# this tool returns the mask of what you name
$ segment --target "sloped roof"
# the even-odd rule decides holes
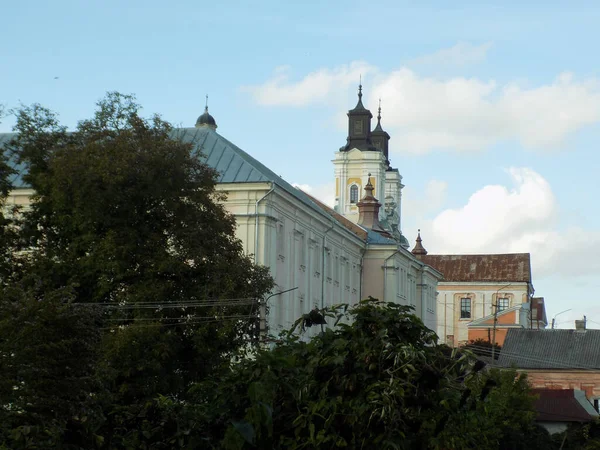
[[[532,389],[532,393],[538,396],[534,403],[534,407],[537,413],[537,420],[547,422],[586,422],[591,421],[598,416],[593,407],[586,398],[583,391],[572,389]]]
[[[379,232],[371,229],[366,229],[361,226],[356,224],[343,216],[322,202],[308,194],[305,194],[309,197],[328,214],[330,215],[339,222],[362,239],[367,241],[368,244],[391,245],[398,246],[398,242],[384,233]]]
[[[558,329],[531,330],[527,329],[509,329],[503,346],[500,352],[499,365],[506,367],[514,366],[519,369],[587,369],[600,370],[600,330],[587,330],[583,331]]]
[[[209,127],[172,129],[171,138],[193,145],[197,155],[209,166],[216,170],[219,174],[217,183],[238,183],[271,182],[316,212],[325,216],[329,214],[321,206],[316,204],[313,198],[296,188],[263,164]],[[18,188],[28,187],[23,183],[21,176],[23,168],[12,165],[18,171],[18,175],[11,180],[13,185]],[[0,133],[0,150],[10,141],[15,137],[15,133]],[[338,219],[343,226],[363,240],[367,239],[367,232],[361,229],[363,234],[343,223]]]
[[[358,225],[341,215],[324,203],[309,194],[305,193],[312,201],[324,211],[336,220],[342,225],[349,230],[355,234],[363,240],[367,240],[367,231]]]
[[[444,275],[444,281],[465,282],[526,282],[531,283],[530,253],[516,253],[514,254],[492,254],[470,255],[434,255],[430,254],[420,256],[421,261],[433,267]]]
[[[481,318],[473,320],[467,324],[467,328],[471,328],[486,327],[493,326],[495,314],[491,314]],[[518,312],[524,304],[518,304],[503,310],[497,313],[496,318],[507,315],[516,311],[518,315]],[[514,322],[510,324],[498,322],[496,324],[496,328],[505,328],[513,326],[522,326]]]

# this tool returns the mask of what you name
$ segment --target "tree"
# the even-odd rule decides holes
[[[325,448],[389,448],[412,449],[421,448],[444,449],[478,448],[482,449],[535,448],[526,437],[535,427],[532,401],[525,376],[519,376],[513,371],[488,370],[471,353],[437,345],[435,335],[407,307],[371,299],[349,308],[336,309],[325,314],[330,322],[345,316],[347,323],[339,322],[307,343],[294,334],[283,336],[280,344],[272,350],[266,350],[232,368],[228,375],[196,384],[188,404],[167,402],[162,405],[178,422],[181,437],[192,443],[203,442],[205,448],[249,449],[254,448],[276,449]]]
[[[16,137],[7,149],[13,159],[27,169],[24,179],[35,191],[30,209],[20,214],[18,242],[12,248],[10,283],[3,283],[0,301],[6,301],[8,291],[20,290],[20,295],[10,297],[18,304],[24,298],[44,303],[68,291],[61,301],[86,318],[86,311],[100,308],[101,339],[93,374],[103,387],[93,393],[107,420],[96,430],[110,448],[142,447],[154,438],[141,432],[162,422],[160,417],[153,417],[154,404],[160,396],[184,399],[191,383],[227,368],[237,349],[255,342],[258,330],[257,301],[274,285],[266,269],[253,264],[234,235],[235,219],[219,204],[222,197],[215,189],[216,172],[198,159],[191,145],[173,139],[173,128],[157,116],[144,120],[133,97],[109,92],[91,119],[81,121],[73,132],[68,132],[52,112],[36,104],[16,111]],[[23,358],[33,357],[22,348],[14,350]],[[53,388],[61,389],[59,379]]]

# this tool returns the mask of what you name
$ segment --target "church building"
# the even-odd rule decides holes
[[[241,240],[246,253],[253,256],[256,263],[268,267],[276,285],[268,300],[266,320],[269,333],[275,335],[291,326],[295,320],[314,309],[342,303],[354,304],[368,296],[413,307],[415,312],[430,329],[436,329],[436,300],[438,281],[442,279],[441,273],[416,257],[408,249],[408,243],[401,231],[401,212],[402,178],[398,170],[390,166],[388,155],[390,136],[382,129],[380,108],[375,128],[371,129],[372,113],[362,105],[362,87],[359,87],[357,106],[348,112],[348,133],[346,144],[336,152],[333,161],[336,186],[336,205],[333,209],[293,186],[256,159],[218,133],[216,120],[206,110],[198,118],[194,127],[173,129],[171,138],[192,144],[196,155],[219,173],[217,189],[226,193],[225,207],[237,220],[236,236]],[[27,204],[32,193],[30,188],[16,182],[8,202]],[[0,134],[0,147],[11,138],[9,134]]]

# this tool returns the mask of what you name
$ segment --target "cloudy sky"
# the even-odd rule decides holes
[[[192,126],[204,107],[205,93],[219,127],[218,131],[290,181],[299,184],[326,201],[333,199],[333,153],[345,143],[345,112],[355,105],[358,80],[362,74],[365,104],[374,112],[381,97],[384,128],[391,134],[391,162],[404,176],[403,232],[412,242],[419,227],[429,253],[531,252],[536,294],[546,298],[549,317],[570,308],[556,319],[562,327],[572,327],[573,320],[587,314],[590,327],[600,328],[600,303],[595,297],[600,290],[600,214],[598,206],[600,161],[600,69],[597,46],[600,41],[600,3],[593,1],[551,2],[533,1],[477,2],[469,0],[450,2],[381,0],[376,2],[306,0],[302,2],[262,1],[100,1],[9,2],[2,6],[0,102],[10,107],[38,102],[56,111],[69,127],[92,112],[96,101],[109,89],[135,94],[147,113],[157,112],[175,125]],[[13,120],[7,116],[0,125],[0,131],[9,131]]]

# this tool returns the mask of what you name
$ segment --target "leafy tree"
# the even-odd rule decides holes
[[[86,445],[90,448],[102,439],[108,448],[145,448],[158,439],[149,431],[163,422],[155,405],[160,397],[185,400],[190,384],[227,368],[238,348],[254,344],[258,333],[257,302],[274,285],[266,268],[255,266],[243,252],[241,242],[234,237],[235,220],[219,202],[223,198],[215,189],[217,173],[200,160],[191,145],[174,139],[172,127],[157,116],[145,120],[139,114],[139,107],[131,96],[109,92],[91,119],[81,121],[73,132],[68,132],[53,113],[37,104],[16,111],[16,138],[6,149],[13,159],[28,169],[24,179],[35,191],[30,208],[20,214],[18,242],[11,247],[10,283],[3,283],[0,294],[6,330],[18,328],[18,321],[11,308],[28,311],[26,305],[64,303],[65,311],[56,306],[51,317],[49,306],[30,318],[40,334],[50,341],[76,339],[79,326],[89,326],[92,337],[99,331],[99,345],[94,352],[94,381],[87,388],[106,420],[91,428]],[[25,340],[14,344],[15,365],[43,366],[39,353],[27,352]],[[34,403],[65,389],[64,382],[50,370],[48,383],[39,385]],[[35,422],[46,425],[58,417],[57,423],[68,423],[74,411],[48,408],[39,413]],[[64,315],[74,322],[73,329],[66,327],[62,336],[55,327]],[[29,416],[12,417],[11,426],[29,426],[34,423]],[[76,358],[76,348],[64,344],[65,358]],[[2,374],[4,387],[16,382],[12,373]],[[98,308],[101,315],[91,324],[88,316]]]
[[[347,318],[307,343],[289,333],[273,350],[265,350],[235,366],[228,375],[198,383],[192,390],[193,395],[188,404],[172,401],[163,402],[162,406],[177,424],[183,444],[204,442],[204,447],[237,449],[254,448],[356,448],[445,449],[449,448],[512,449],[536,448],[525,437],[535,430],[533,409],[526,378],[513,372],[488,371],[470,352],[458,351],[436,344],[436,337],[407,307],[371,299],[345,310],[338,309],[324,314],[331,319]]]
[[[463,348],[472,352],[476,355],[491,358],[498,359],[500,354],[501,346],[496,343],[492,344],[489,340],[479,338],[479,339],[469,341]]]
[[[19,290],[5,291],[0,306],[0,444],[3,439],[11,443],[10,448],[29,448],[33,445],[50,448],[67,436],[70,442],[79,442],[100,422],[101,414],[90,393],[98,388],[94,375],[94,364],[100,340],[99,315],[97,311],[78,308],[69,304],[70,292],[66,289],[48,294],[43,301],[26,296]]]

